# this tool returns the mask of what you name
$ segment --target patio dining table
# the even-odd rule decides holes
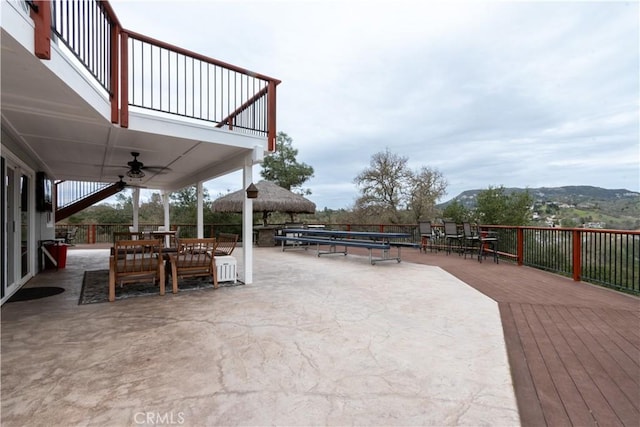
[[[173,239],[174,241],[177,234],[177,231],[173,230],[168,231],[164,231],[156,230],[157,231],[153,231],[149,232],[149,235],[153,238],[165,239],[164,240],[165,244],[165,248],[169,248],[171,245],[170,241]]]

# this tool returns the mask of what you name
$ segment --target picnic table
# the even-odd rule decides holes
[[[410,242],[398,240],[412,237],[409,233],[332,230],[312,228],[291,228],[282,230],[282,235],[276,236],[275,240],[281,242],[283,252],[288,249],[307,249],[311,246],[316,245],[317,256],[326,255],[342,254],[346,256],[348,252],[348,247],[356,247],[368,249],[370,262],[373,266],[377,262],[395,260],[401,263],[401,247],[418,247],[418,245]],[[381,250],[381,257],[373,258],[373,250]],[[392,247],[397,249],[397,256],[391,256],[390,251]],[[329,250],[321,250],[320,246],[328,246]],[[344,248],[341,252],[338,247]]]

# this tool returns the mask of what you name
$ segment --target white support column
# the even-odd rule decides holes
[[[163,226],[165,227],[165,231],[170,229],[170,193],[169,193],[165,191],[161,191],[161,196],[163,204]]]
[[[246,197],[246,189],[253,181],[252,154],[250,154],[246,160],[243,169],[243,189],[244,197],[242,219],[242,240],[244,271],[244,278],[243,280],[245,284],[251,284],[253,281],[253,200]]]
[[[133,214],[133,228],[135,232],[139,231],[139,209],[140,189],[138,188],[133,188],[132,196]]]
[[[204,238],[204,229],[203,208],[204,188],[204,184],[202,180],[197,183],[197,238]]]
[[[165,230],[170,230],[170,193],[163,190],[161,193],[161,197],[163,204],[163,225]],[[165,247],[170,247],[170,240],[169,236],[165,236]]]

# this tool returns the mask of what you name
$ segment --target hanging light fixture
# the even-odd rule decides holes
[[[247,198],[254,199],[258,197],[258,188],[252,183],[246,188]]]
[[[137,152],[131,152],[132,157],[133,155],[133,160],[127,163],[130,169],[127,173],[126,173],[128,177],[136,179],[142,179],[145,175],[142,169],[144,166],[144,164],[136,159],[140,154]]]
[[[141,170],[136,170],[132,169],[126,172],[128,177],[136,179],[140,179],[144,177],[145,175],[143,171]]]

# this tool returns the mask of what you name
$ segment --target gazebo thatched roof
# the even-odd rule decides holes
[[[316,204],[298,194],[294,193],[271,182],[263,180],[254,185],[258,188],[258,197],[253,200],[253,212],[263,212],[265,219],[269,212],[298,213],[315,213]],[[212,210],[215,212],[242,212],[244,198],[246,194],[244,188],[216,199],[212,204]]]

